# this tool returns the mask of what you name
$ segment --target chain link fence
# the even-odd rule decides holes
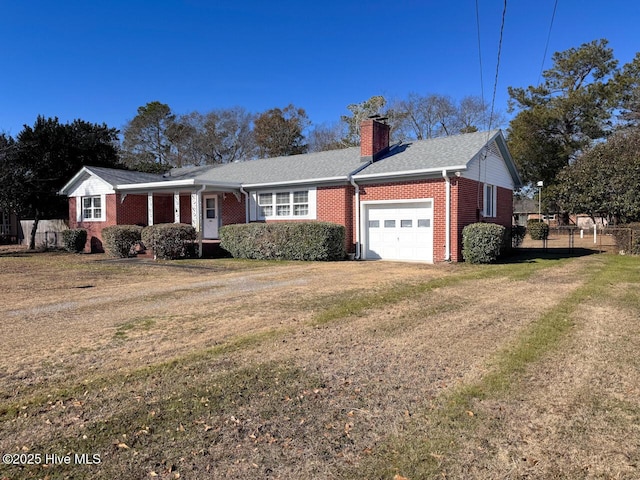
[[[528,248],[550,250],[558,251],[558,253],[575,253],[582,251],[615,252],[626,251],[630,252],[633,244],[634,236],[634,232],[629,228],[617,228],[598,225],[594,228],[585,229],[573,226],[555,227],[550,227],[547,239],[543,240],[532,240],[528,234],[525,237],[519,248]],[[619,240],[622,236],[617,234],[617,230],[623,230],[629,239],[619,246]]]

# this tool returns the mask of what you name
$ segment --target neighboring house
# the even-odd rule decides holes
[[[64,186],[60,193],[69,196],[70,226],[87,228],[94,249],[99,248],[102,227],[118,224],[150,224],[170,222],[191,223],[199,231],[201,239],[217,239],[220,226],[258,221],[328,221],[346,226],[346,250],[361,259],[384,259],[432,262],[461,260],[462,228],[479,220],[511,226],[513,191],[521,182],[500,130],[389,145],[389,126],[376,120],[366,120],[361,127],[361,147],[211,166],[178,168],[162,175],[89,167],[85,167]]]
[[[8,211],[0,209],[0,244],[13,243],[17,243],[19,239],[19,223],[17,219],[16,215]]]

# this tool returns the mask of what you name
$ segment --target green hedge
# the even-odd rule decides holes
[[[77,228],[75,229],[70,229],[62,231],[62,237],[63,245],[64,249],[70,252],[76,253],[80,252],[84,250],[87,238],[87,230],[82,228]]]
[[[193,257],[195,256],[195,242],[197,238],[197,233],[193,225],[185,224],[168,223],[148,226],[142,230],[142,241],[145,247],[152,249],[156,258],[167,259],[175,259]]]
[[[549,225],[541,220],[537,219],[532,219],[527,222],[527,229],[532,240],[544,240],[548,238],[549,230]]]
[[[627,224],[624,224],[608,229],[615,238],[618,251],[625,254],[640,255],[640,223],[631,223]]]
[[[133,249],[137,242],[141,241],[141,235],[142,227],[135,225],[117,225],[108,227],[102,230],[103,247],[108,255],[115,257],[125,258],[133,254]]]
[[[513,248],[517,247],[521,245],[526,235],[527,231],[526,227],[521,225],[512,225],[511,230],[511,245]]]
[[[494,262],[500,254],[505,241],[505,227],[497,224],[489,223],[475,223],[464,227],[462,232],[463,238],[463,249],[462,254],[465,261],[473,264],[488,263]]]
[[[258,223],[229,225],[221,227],[220,232],[221,247],[227,251],[235,258],[290,260],[327,261],[343,260],[345,256],[345,228],[341,225],[325,222],[280,222],[278,223]]]

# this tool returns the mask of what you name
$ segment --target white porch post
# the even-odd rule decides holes
[[[191,194],[191,221],[192,225],[196,231],[196,232],[200,233],[200,221],[201,215],[200,208],[199,195],[196,191]]]
[[[175,191],[174,194],[173,198],[174,208],[174,223],[180,223],[181,218],[180,217],[180,195],[178,191]]]
[[[154,210],[153,193],[148,191],[147,195],[148,207],[148,225],[153,225],[154,223]]]
[[[198,239],[199,247],[199,257],[202,257],[203,253],[201,223],[202,216],[201,201],[201,195],[205,188],[203,185],[202,188],[196,191],[191,193],[191,219],[192,225],[196,231]]]

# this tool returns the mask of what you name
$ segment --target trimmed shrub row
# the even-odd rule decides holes
[[[220,228],[220,233],[221,246],[235,258],[290,260],[325,261],[343,260],[345,256],[345,226],[327,222],[280,222],[278,223],[259,223],[228,225]]]
[[[544,240],[548,238],[549,230],[549,225],[541,220],[539,219],[532,219],[527,221],[527,230],[532,240]]]
[[[185,224],[158,224],[145,227],[134,225],[119,225],[107,227],[102,230],[103,244],[106,252],[109,256],[124,258],[135,254],[135,248],[138,243],[142,242],[146,248],[152,249],[156,258],[169,259],[178,259],[195,255],[195,242],[197,234],[193,226]]]
[[[62,237],[63,245],[64,249],[70,252],[74,253],[78,253],[84,250],[87,238],[87,230],[82,228],[78,228],[74,229],[62,230]]]
[[[141,239],[145,247],[153,250],[156,258],[167,259],[174,259],[195,257],[195,242],[197,238],[197,233],[194,227],[188,224],[172,224],[159,224],[145,227],[142,231]]]
[[[491,223],[475,223],[465,226],[462,231],[463,239],[463,247],[462,254],[465,261],[474,264],[481,264],[494,262],[498,258],[505,243],[505,236],[506,228],[500,225]]]
[[[117,225],[104,228],[102,231],[103,246],[107,254],[114,257],[125,258],[133,254],[133,250],[135,246],[141,239],[142,227],[135,225]]]

